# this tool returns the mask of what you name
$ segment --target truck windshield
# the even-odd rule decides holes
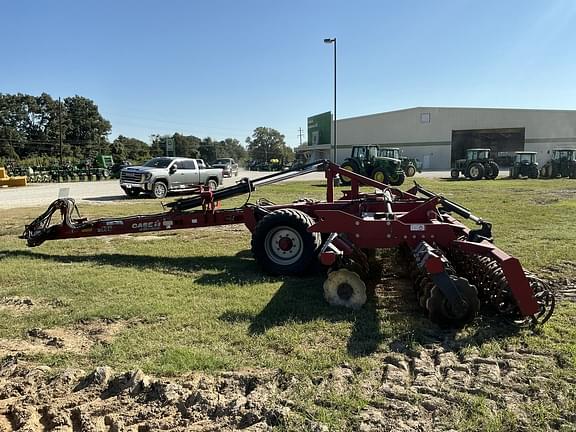
[[[169,158],[154,158],[144,164],[143,166],[147,167],[162,168],[167,168],[173,160]]]
[[[230,160],[228,159],[218,159],[218,161],[217,159],[215,163],[214,161],[214,164],[226,164],[230,163]]]

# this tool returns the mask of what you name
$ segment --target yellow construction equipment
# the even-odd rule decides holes
[[[9,177],[6,172],[6,170],[4,167],[0,167],[0,187],[3,186],[13,187],[14,186],[27,186],[27,177],[23,176]]]

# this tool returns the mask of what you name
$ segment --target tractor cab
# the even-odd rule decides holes
[[[557,150],[553,150],[553,159],[557,160],[576,161],[576,149],[555,149]]]
[[[466,160],[470,161],[471,160],[488,160],[490,157],[490,149],[468,149],[466,153]]]
[[[400,152],[401,151],[397,148],[380,148],[378,153],[379,157],[385,157],[397,159],[401,159]]]
[[[510,169],[510,177],[515,179],[520,177],[537,178],[539,175],[538,164],[536,161],[536,152],[523,151],[515,152],[514,158],[514,162]]]
[[[536,152],[515,152],[514,163],[517,164],[521,164],[525,165],[536,164]]]
[[[545,164],[541,169],[540,174],[542,177],[549,178],[568,177],[572,179],[576,178],[576,149],[568,149],[562,148],[552,150],[552,159]]]

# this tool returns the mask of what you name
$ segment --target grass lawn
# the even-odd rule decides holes
[[[417,353],[440,336],[443,344],[461,360],[471,353],[481,357],[502,358],[508,352],[532,353],[523,373],[548,377],[543,391],[562,394],[561,401],[543,397],[538,404],[531,400],[517,403],[519,414],[505,404],[491,405],[484,395],[459,393],[449,387],[442,390],[455,398],[449,419],[457,430],[506,430],[510,419],[521,418],[535,430],[552,428],[554,417],[576,408],[574,387],[576,372],[576,304],[561,300],[550,322],[537,331],[517,330],[496,317],[480,317],[462,330],[447,332],[428,322],[410,297],[398,301],[372,299],[362,310],[352,311],[330,307],[323,301],[321,274],[303,278],[275,278],[261,274],[250,255],[250,233],[242,226],[56,241],[31,249],[18,237],[25,223],[43,212],[44,208],[3,210],[0,219],[0,298],[30,298],[35,307],[21,308],[0,307],[0,339],[30,341],[30,329],[70,328],[81,323],[97,320],[128,323],[112,337],[79,350],[32,351],[25,356],[32,361],[59,367],[77,366],[88,369],[105,364],[120,370],[140,368],[156,375],[182,375],[194,370],[213,372],[248,369],[280,369],[308,383],[344,364],[362,376],[340,391],[328,390],[322,394],[326,402],[318,403],[313,384],[295,387],[293,398],[302,413],[336,430],[354,427],[351,419],[365,408],[377,402],[362,389],[382,368],[383,357],[391,353]],[[494,240],[503,250],[519,258],[525,268],[562,285],[576,281],[576,181],[566,180],[537,181],[505,180],[474,182],[421,179],[422,185],[457,202],[493,223]],[[253,194],[251,201],[264,196],[279,204],[302,197],[323,198],[325,189],[317,182],[295,182],[267,187]],[[87,217],[116,216],[161,211],[158,201],[143,199],[124,203],[82,205],[80,211]],[[226,207],[243,205],[245,196],[223,203]]]

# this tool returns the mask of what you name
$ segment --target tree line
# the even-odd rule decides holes
[[[167,139],[174,143],[175,155],[183,157],[201,158],[209,162],[221,157],[231,157],[239,161],[249,159],[265,161],[275,158],[285,163],[293,159],[292,149],[286,145],[283,135],[275,129],[263,127],[257,127],[251,137],[246,138],[247,149],[235,138],[220,140],[187,136],[177,133],[171,135],[151,135],[151,146],[138,139],[121,135],[112,141],[108,140],[112,127],[111,123],[101,115],[96,104],[90,99],[77,95],[58,100],[45,93],[38,96],[23,94],[0,94],[0,163],[10,161],[39,165],[57,164],[60,158],[79,162],[86,159],[95,157],[99,154],[111,154],[115,160],[129,160],[133,162],[142,162],[152,157],[165,155]]]

